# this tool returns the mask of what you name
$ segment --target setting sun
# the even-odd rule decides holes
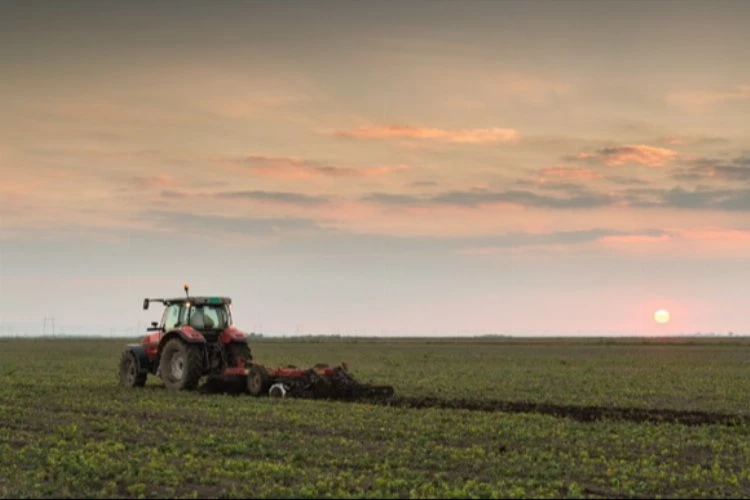
[[[670,315],[668,311],[664,309],[660,309],[654,313],[654,317],[655,321],[659,323],[664,324],[668,322],[670,318]]]

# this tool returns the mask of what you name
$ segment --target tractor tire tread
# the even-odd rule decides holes
[[[164,347],[161,359],[162,364],[168,361],[171,357],[171,351],[176,350],[183,350],[185,355],[186,371],[185,375],[182,381],[175,381],[167,380],[168,374],[165,374],[165,369],[160,369],[163,381],[168,389],[194,391],[198,386],[203,373],[203,353],[200,345],[188,344],[177,338],[173,338]]]

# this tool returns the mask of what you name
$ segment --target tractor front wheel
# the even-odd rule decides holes
[[[119,377],[120,385],[131,388],[134,387],[141,387],[145,385],[147,377],[147,373],[140,373],[137,365],[137,361],[133,352],[129,350],[126,350],[121,354],[119,368]]]
[[[171,390],[193,390],[197,388],[203,371],[203,359],[201,346],[188,344],[177,338],[169,341],[164,348],[161,357],[160,373],[166,387]]]

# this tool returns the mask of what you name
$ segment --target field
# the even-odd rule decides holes
[[[253,343],[254,358],[268,365],[348,362],[359,380],[393,385],[397,392],[389,404],[343,403],[165,391],[160,380],[150,376],[144,389],[123,389],[116,384],[117,362],[125,340],[1,339],[0,344],[0,497],[201,497],[456,497],[509,498],[750,497],[750,342],[746,339],[586,339],[537,340],[503,339],[440,340],[400,339],[260,340]]]

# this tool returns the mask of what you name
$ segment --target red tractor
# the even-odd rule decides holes
[[[390,397],[394,392],[392,386],[374,386],[357,382],[348,372],[346,363],[336,367],[320,364],[306,370],[291,366],[268,369],[253,360],[247,336],[233,325],[231,311],[231,298],[225,297],[188,296],[189,287],[185,285],[185,298],[144,298],[143,309],[147,310],[152,302],[162,303],[165,307],[160,323],[152,322],[140,344],[127,345],[120,358],[119,376],[120,384],[127,387],[142,387],[150,374],[161,378],[169,390],[196,390],[204,376],[210,381],[242,387],[243,391],[255,396],[296,397],[339,399],[358,399],[366,397]]]

